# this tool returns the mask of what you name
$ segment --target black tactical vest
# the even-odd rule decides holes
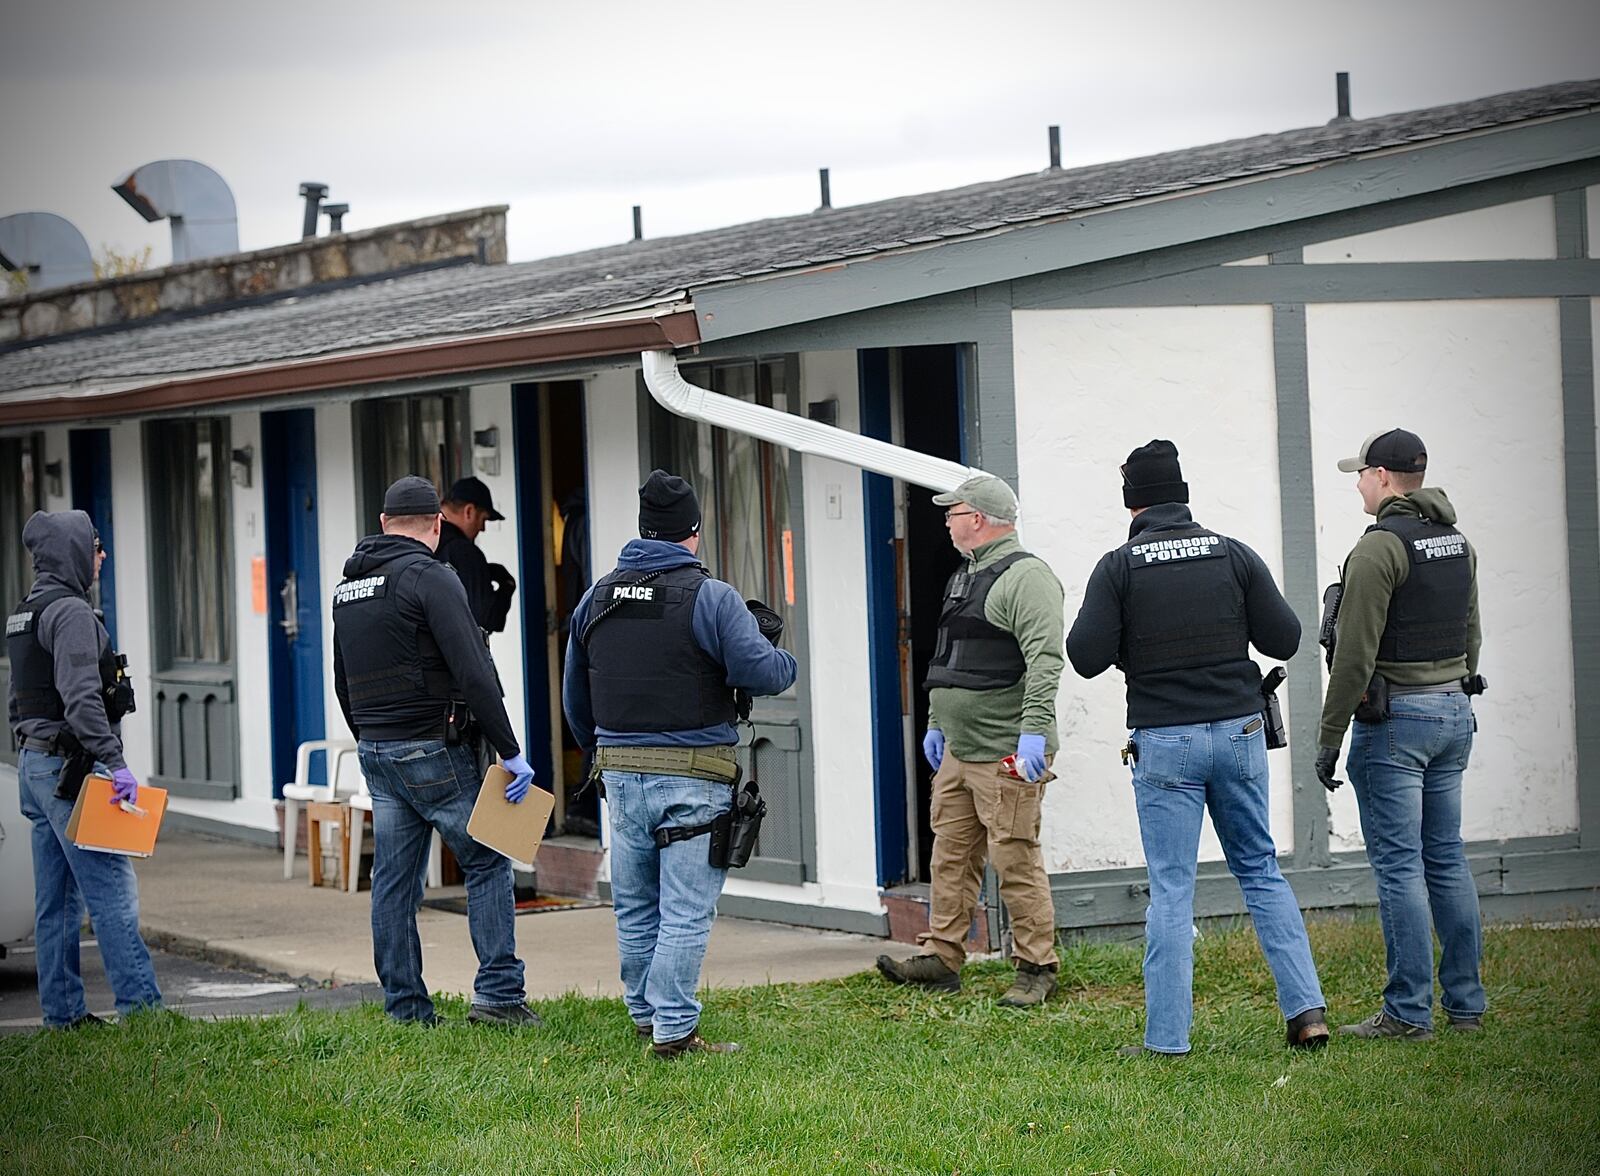
[[[1386,662],[1430,662],[1465,656],[1472,573],[1465,537],[1453,527],[1424,518],[1394,514],[1367,529],[1388,531],[1401,539],[1411,563],[1407,579],[1393,593],[1376,657]]]
[[[37,598],[18,604],[6,621],[7,648],[19,720],[39,718],[51,721],[65,721],[65,702],[55,688],[53,658],[40,645],[36,637],[37,618],[54,602],[65,599],[77,599],[89,604],[88,597],[65,587],[41,593]],[[100,693],[109,723],[115,724],[136,709],[132,684],[122,671],[119,657],[105,640],[98,661],[101,684]]]
[[[581,637],[589,662],[589,686],[595,724],[616,732],[659,732],[696,730],[736,721],[735,691],[727,685],[727,671],[698,645],[692,632],[696,596],[710,573],[699,563],[654,572],[614,571],[597,582],[590,600],[588,620]]]
[[[1243,590],[1235,573],[1227,539],[1197,525],[1146,532],[1118,549],[1126,569],[1127,588],[1123,598],[1123,631],[1118,663],[1127,677],[1231,662],[1248,658],[1249,631]]]
[[[334,590],[332,604],[352,714],[360,724],[363,706],[392,698],[426,696],[447,703],[460,696],[432,633],[402,612],[406,590],[397,586],[402,573],[418,563],[433,564],[433,555],[425,550],[404,553],[358,577],[343,580]]]
[[[985,616],[986,599],[1000,575],[1015,563],[1031,555],[1020,550],[975,573],[962,566],[948,580],[939,623],[936,646],[924,680],[924,688],[953,687],[976,690],[1002,689],[1020,681],[1026,669],[1026,661],[1015,636],[991,624]]]

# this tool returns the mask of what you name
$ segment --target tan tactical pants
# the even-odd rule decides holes
[[[1010,777],[997,762],[962,762],[947,751],[932,781],[931,823],[934,836],[931,861],[930,927],[918,940],[953,969],[959,969],[965,958],[965,942],[978,900],[985,858],[994,866],[1012,923],[1014,958],[1036,964],[1054,964],[1054,909],[1039,842],[1043,785]]]

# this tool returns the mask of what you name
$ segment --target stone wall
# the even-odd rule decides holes
[[[207,258],[125,276],[55,288],[0,300],[0,343],[37,339],[72,331],[130,323],[159,316],[277,296],[335,283],[381,277],[454,259],[502,265],[506,260],[505,204],[452,213],[359,231],[306,239],[287,245],[228,256]]]

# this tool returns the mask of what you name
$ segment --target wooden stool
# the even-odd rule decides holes
[[[307,826],[307,843],[310,883],[313,887],[327,884],[343,889],[348,872],[347,865],[350,809],[348,803],[340,801],[313,801],[306,804]],[[333,882],[324,883],[322,836],[324,823],[335,825],[337,829],[335,836],[338,859],[338,867]]]

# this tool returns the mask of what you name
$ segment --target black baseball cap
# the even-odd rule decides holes
[[[1343,459],[1338,462],[1338,469],[1345,473],[1355,473],[1369,467],[1380,467],[1396,473],[1421,473],[1426,471],[1428,460],[1426,448],[1419,436],[1406,430],[1396,428],[1373,433],[1365,439],[1356,457]]]
[[[414,475],[408,475],[397,480],[386,490],[382,511],[384,515],[392,517],[438,514],[440,510],[440,501],[436,488],[430,480]]]
[[[445,501],[463,505],[468,504],[476,505],[485,511],[489,521],[501,521],[506,517],[494,508],[490,491],[484,482],[475,476],[466,476],[453,483],[445,497]]]

